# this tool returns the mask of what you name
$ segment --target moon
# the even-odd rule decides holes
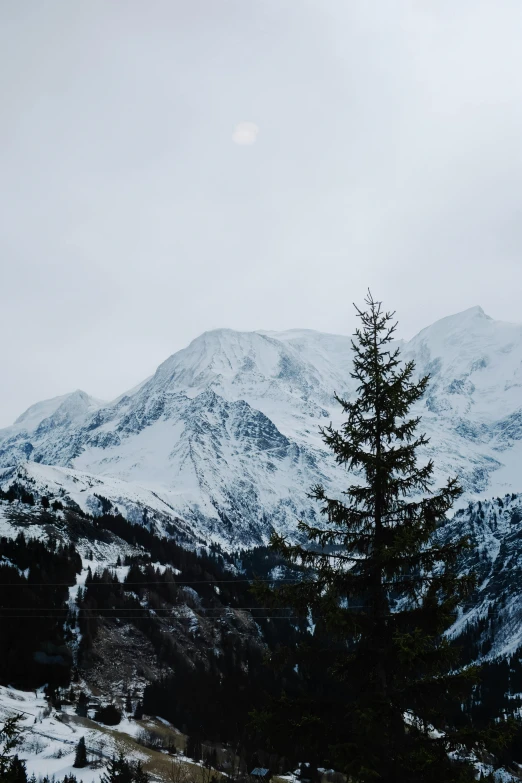
[[[257,138],[259,132],[259,128],[255,123],[249,122],[240,122],[235,127],[232,136],[233,142],[239,145],[245,146],[254,144]]]

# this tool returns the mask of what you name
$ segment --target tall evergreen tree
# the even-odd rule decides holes
[[[76,768],[83,768],[87,766],[87,754],[85,742],[85,737],[81,736],[76,749],[75,760],[73,766]]]
[[[353,339],[353,377],[359,385],[352,401],[335,396],[346,417],[339,431],[330,426],[321,430],[325,442],[354,478],[343,497],[330,497],[322,486],[314,486],[310,496],[320,503],[326,526],[298,523],[309,543],[291,546],[281,535],[273,535],[272,546],[290,561],[310,567],[314,577],[301,583],[263,592],[263,600],[295,608],[300,614],[311,613],[316,628],[308,646],[298,649],[297,664],[310,689],[299,704],[283,696],[271,712],[257,714],[258,723],[308,752],[310,761],[328,745],[329,761],[356,783],[415,783],[469,781],[475,779],[470,765],[452,760],[447,753],[477,739],[469,727],[458,731],[451,726],[451,711],[462,702],[477,678],[476,668],[458,669],[457,652],[443,635],[454,619],[457,606],[467,598],[474,585],[473,575],[456,575],[456,560],[468,544],[464,538],[441,546],[435,532],[461,491],[455,479],[433,492],[433,462],[418,463],[418,450],[429,442],[425,435],[417,433],[420,417],[410,415],[412,406],[424,396],[430,376],[415,380],[415,363],[401,361],[399,349],[391,345],[397,325],[393,313],[385,312],[369,293],[364,311],[356,307],[361,323]]]

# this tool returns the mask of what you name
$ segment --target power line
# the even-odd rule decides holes
[[[120,586],[124,587],[129,586],[171,585],[184,586],[194,584],[208,585],[223,584],[232,586],[246,583],[253,584],[257,582],[275,584],[273,583],[290,582],[298,584],[314,583],[314,580],[296,580],[291,578],[277,579],[262,579],[252,578],[250,579],[213,580],[167,581],[135,582],[91,582],[87,585],[81,584],[39,582],[13,583],[0,583],[0,587],[78,587],[97,587],[102,586],[115,587]]]
[[[153,611],[154,615],[148,614],[144,615],[140,614],[131,615],[121,613],[135,611],[135,609],[97,609],[94,614],[79,619],[134,619],[147,620],[170,619],[194,619],[194,615],[178,612],[168,609],[142,610],[148,612]],[[61,612],[61,614],[23,614],[19,615],[9,614],[2,615],[1,612],[17,611],[24,611],[23,609],[13,607],[12,610],[4,608],[0,610],[0,619],[67,619],[68,609],[46,609],[42,611],[50,611]],[[308,615],[293,615],[289,616],[277,615],[255,615],[251,614],[246,618],[237,619],[272,619],[295,620],[308,620]],[[250,609],[238,607],[234,608],[224,607],[215,611],[222,611],[223,615],[211,616],[206,619],[221,619],[226,613],[265,610],[272,607],[261,607],[254,609]],[[502,616],[506,613],[495,609],[487,615],[476,619],[485,619],[492,616]],[[322,614],[312,614],[312,620],[322,619],[328,615]],[[398,617],[400,613],[391,613],[384,616],[388,618]],[[353,609],[368,609],[368,607],[349,607]],[[196,619],[205,619],[204,616],[196,615]],[[213,610],[200,609],[200,613]],[[457,617],[457,612],[451,612],[458,619],[465,619]],[[26,611],[36,611],[27,607]],[[280,611],[286,611],[283,607]],[[166,614],[158,614],[162,611]],[[111,614],[100,614],[106,612]]]
[[[102,616],[94,615],[87,619],[103,619],[134,620],[150,621],[174,619],[180,619],[191,620],[195,618],[181,615],[172,616],[143,616],[139,615],[135,616]],[[295,621],[299,620],[304,621],[308,619],[304,616],[282,616],[278,615],[256,616],[252,615],[242,619],[259,620],[280,620]],[[55,615],[8,615],[4,616],[0,616],[0,621],[15,619],[19,620],[24,619],[55,619],[60,620],[65,618]],[[325,615],[315,616],[311,619],[315,622],[315,620],[322,619]],[[226,618],[218,616],[214,618],[206,618],[219,620]],[[395,615],[391,614],[384,617],[390,618]],[[200,620],[205,618],[196,618]]]
[[[71,584],[67,582],[61,583],[39,582],[12,583],[1,582],[0,587],[101,587],[152,586],[170,585],[185,586],[195,584],[212,586],[222,584],[232,586],[242,584],[266,583],[270,584],[287,583],[303,585],[310,584],[317,584],[317,580],[309,579],[297,579],[288,577],[279,579],[275,578],[258,578],[219,580],[165,580],[132,582],[120,581],[113,582],[107,581],[102,582],[76,583]],[[424,575],[404,576],[395,582],[383,583],[383,586],[391,588],[398,587],[405,582],[410,582],[426,580]],[[432,581],[438,577],[429,577]]]
[[[91,612],[96,614],[104,612],[114,612],[119,613],[128,612],[132,612],[136,613],[140,611],[157,613],[162,612],[181,612],[186,611],[181,607],[166,608],[132,607],[111,608],[109,607],[93,608],[85,607],[75,607],[78,611]],[[270,610],[275,611],[287,611],[292,609],[292,607],[228,607],[224,606],[222,607],[200,607],[196,610],[201,613],[214,612],[245,612],[266,611]],[[0,607],[0,613],[13,611],[20,612],[32,611],[33,612],[58,612],[67,614],[71,612],[71,608],[67,607]],[[367,607],[357,607],[362,609]]]
[[[79,607],[75,605],[74,607],[6,607],[0,606],[0,612],[5,611],[54,611],[69,612],[74,608],[79,611],[104,612],[104,611],[111,612],[136,611],[137,607],[123,607],[119,608],[101,607]],[[290,607],[258,606],[219,606],[217,607],[199,607],[198,611],[206,612],[221,611],[255,611],[273,609],[279,609],[283,610]],[[336,607],[340,610],[371,610],[372,607],[367,605],[353,605],[344,607]],[[408,611],[415,611],[421,607],[410,607],[396,612],[392,612],[390,616],[396,615]],[[155,608],[143,607],[143,611],[173,611],[167,608]],[[467,609],[472,609],[477,607],[473,604],[461,604],[456,608]],[[492,611],[488,610],[490,614],[494,613],[503,614],[507,613],[505,611],[497,610]]]
[[[104,617],[104,619],[115,619],[132,620],[136,619],[152,621],[160,619],[182,619],[191,620],[195,618],[185,615],[171,616],[143,616],[139,615],[135,616],[127,616],[120,617]],[[62,619],[62,617],[55,615],[9,615],[7,616],[0,616],[0,620],[21,619]],[[279,615],[275,616],[270,615],[257,617],[251,616],[245,619],[257,620],[264,619],[295,620],[305,620],[306,618],[302,616],[283,617]],[[96,615],[84,619],[97,619]]]

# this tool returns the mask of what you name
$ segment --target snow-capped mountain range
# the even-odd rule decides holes
[[[299,518],[312,518],[318,513],[306,495],[312,485],[320,481],[337,494],[347,486],[347,474],[336,465],[321,440],[319,426],[342,421],[333,393],[350,396],[356,388],[351,375],[351,338],[305,330],[247,333],[224,329],[205,333],[166,360],[149,379],[111,403],[103,403],[80,391],[33,405],[11,426],[0,431],[0,481],[4,487],[18,476],[40,493],[67,494],[89,512],[97,512],[99,495],[109,498],[130,518],[172,522],[203,540],[216,540],[226,546],[246,546],[266,541],[273,527],[291,535]],[[478,306],[462,313],[442,319],[400,345],[404,359],[414,359],[419,374],[431,373],[430,389],[419,405],[423,429],[431,439],[425,455],[434,457],[439,482],[457,473],[465,490],[463,502],[522,490],[522,325],[494,321]]]

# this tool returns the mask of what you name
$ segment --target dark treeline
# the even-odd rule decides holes
[[[0,500],[4,500],[10,503],[17,501],[29,506],[35,506],[36,502],[34,494],[27,489],[24,485],[14,481],[5,492],[0,487]],[[43,509],[52,509],[55,511],[64,509],[64,505],[57,499],[49,500],[49,498],[44,496],[40,500],[40,504]]]
[[[58,685],[68,684],[70,675],[71,657],[67,646],[68,640],[66,618],[68,594],[68,586],[76,583],[76,574],[81,572],[81,560],[73,545],[59,545],[53,537],[46,542],[26,538],[21,534],[15,539],[0,538],[0,683],[27,687],[38,686],[45,682]]]
[[[213,617],[226,607],[237,609],[257,606],[248,580],[258,576],[265,578],[274,567],[281,564],[281,558],[264,548],[232,554],[223,552],[215,545],[208,550],[190,551],[169,538],[159,536],[142,525],[131,523],[114,511],[110,502],[102,498],[106,513],[94,518],[60,499],[46,497],[37,499],[21,485],[14,483],[0,498],[11,503],[17,501],[31,508],[31,521],[49,528],[50,524],[77,539],[78,535],[89,540],[114,541],[114,536],[142,550],[142,554],[125,558],[124,563],[131,567],[123,585],[109,569],[88,575],[85,589],[79,592],[79,624],[81,633],[80,664],[86,662],[101,622],[101,609],[106,622],[121,610],[132,610],[133,622],[152,642],[160,661],[169,666],[178,652],[158,620],[151,619],[151,612],[141,604],[147,597],[147,606],[161,615],[162,607],[173,608],[191,599],[182,587],[194,585],[200,610]],[[73,544],[61,545],[51,536],[46,542],[30,539],[21,534],[15,539],[2,539],[0,545],[0,668],[0,682],[31,687],[47,682],[55,686],[67,685],[70,680],[71,655],[67,645],[71,637],[69,626],[77,620],[67,614],[68,585],[74,585],[81,568],[81,559]],[[272,623],[258,620],[269,647],[294,633],[287,622]],[[14,521],[28,524],[22,508],[15,504],[12,511]],[[163,573],[151,566],[154,561],[167,565]],[[234,571],[238,565],[242,572],[238,577]],[[241,653],[235,652],[235,660],[240,660]]]
[[[102,623],[110,622],[112,617],[125,617],[151,641],[159,661],[170,669],[171,675],[147,688],[144,709],[146,713],[160,715],[189,733],[215,741],[246,742],[248,733],[246,728],[253,705],[260,705],[268,693],[280,693],[282,688],[298,688],[300,679],[290,666],[277,671],[266,666],[265,656],[268,649],[295,645],[306,631],[306,622],[281,619],[269,619],[253,593],[249,579],[259,576],[264,579],[282,559],[264,548],[230,556],[215,550],[209,553],[188,551],[169,539],[160,537],[118,515],[103,515],[94,520],[96,528],[109,529],[120,538],[135,546],[144,546],[146,555],[123,558],[130,570],[122,583],[109,568],[87,576],[85,588],[79,595],[81,641],[80,662],[86,665]],[[216,650],[207,650],[200,660],[189,660],[178,647],[176,637],[164,625],[163,616],[168,617],[172,609],[191,602],[191,589],[197,592],[196,614],[211,620],[219,630],[219,643]],[[250,610],[260,630],[244,635],[242,618],[227,612],[226,622],[222,616],[225,608]],[[236,577],[228,568],[233,562],[241,566],[242,574]],[[176,615],[176,622],[190,625],[193,621],[191,615],[184,620]],[[158,561],[167,566],[163,573],[151,564]],[[197,628],[193,632],[196,641],[199,634]]]
[[[285,694],[297,704],[320,692],[325,703],[341,706],[349,696],[338,682],[334,690],[325,674],[325,662],[312,651],[326,646],[320,617],[314,617],[315,635],[308,634],[306,620],[266,619],[248,581],[254,577],[269,578],[273,569],[285,563],[279,555],[263,547],[230,555],[215,546],[207,550],[190,551],[172,539],[160,536],[140,524],[132,524],[109,508],[95,519],[50,497],[30,514],[41,515],[47,524],[56,518],[57,527],[65,519],[93,541],[114,541],[114,536],[143,551],[122,561],[130,569],[122,583],[109,568],[89,575],[78,597],[81,640],[79,664],[87,664],[101,624],[122,616],[121,610],[131,610],[132,622],[152,643],[159,660],[170,674],[145,688],[143,712],[163,717],[188,734],[192,742],[225,742],[248,758],[283,769],[304,758],[328,767],[328,738],[318,726],[313,746],[289,745],[286,732],[281,730],[281,743],[267,739],[251,721],[252,711],[262,714],[269,703]],[[67,615],[68,585],[74,585],[82,563],[74,545],[61,545],[52,537],[44,542],[19,536],[15,539],[0,539],[0,682],[33,688],[47,681],[52,686],[67,686],[71,677],[70,624]],[[454,722],[482,726],[503,714],[514,714],[522,702],[509,696],[522,693],[522,649],[506,660],[485,663],[471,698],[464,703]],[[163,624],[162,615],[191,600],[187,587],[197,592],[196,612],[211,619],[221,630],[218,647],[197,660],[187,659]],[[463,663],[486,653],[498,619],[492,614],[469,628],[454,642],[463,649]],[[242,631],[241,621],[231,613],[224,622],[217,609],[251,609],[260,631],[257,641]],[[310,649],[309,667],[300,665],[297,672],[285,657],[285,651],[305,642]],[[498,757],[503,764],[522,760],[522,732],[518,732]],[[32,495],[18,487],[2,499],[38,506]],[[298,577],[302,569],[281,570],[285,577]],[[266,666],[268,653],[278,665]],[[42,614],[27,620],[18,615]],[[240,577],[231,569],[232,565],[241,569]],[[152,565],[161,562],[165,570]]]
[[[522,702],[522,646],[510,655],[501,659],[483,661],[480,668],[479,680],[471,695],[462,706],[462,711],[454,716],[456,723],[468,721],[481,728],[486,727],[493,720],[509,718],[519,719]],[[497,750],[498,763],[510,766],[514,761],[518,764],[522,763],[522,725],[518,722],[518,727],[505,745]],[[483,624],[480,620],[476,625],[469,626],[456,643],[461,646],[464,661],[474,660],[476,634],[480,634],[483,629]]]
[[[220,594],[223,602],[232,605],[243,606],[241,602],[247,596],[251,602],[251,594],[245,580],[256,577],[267,578],[274,567],[286,563],[281,557],[267,547],[258,547],[251,550],[242,550],[237,553],[226,553],[215,542],[206,549],[201,547],[195,551],[179,544],[172,538],[159,535],[142,524],[131,523],[118,513],[107,513],[112,504],[106,499],[102,498],[106,512],[92,519],[95,531],[109,531],[134,547],[142,547],[144,551],[144,562],[157,562],[174,567],[183,573],[175,580],[182,584],[198,581],[197,589],[202,597],[210,596],[211,592],[202,582],[212,582],[219,581]],[[237,577],[233,571],[239,566],[242,573]],[[298,574],[303,570],[294,567],[290,573]]]
[[[319,659],[317,652],[324,649],[326,630],[317,625],[314,635],[308,634],[302,622],[298,628],[286,620],[262,620],[263,629],[271,625],[271,663],[267,660],[269,652],[238,638],[226,637],[222,651],[214,655],[209,666],[194,664],[180,656],[175,663],[172,674],[147,686],[143,704],[144,712],[165,718],[189,735],[193,743],[222,742],[235,749],[246,762],[246,767],[268,766],[274,771],[284,772],[304,759],[316,764],[329,766],[328,737],[318,722],[314,744],[289,743],[287,730],[269,740],[252,715],[262,716],[267,708],[282,695],[304,709],[297,707],[294,717],[298,722],[305,713],[308,700],[321,693],[331,708],[340,708],[347,697],[346,688],[336,683],[334,688],[326,675],[325,661]],[[297,670],[290,661],[287,653],[299,643],[310,651],[307,662]]]

